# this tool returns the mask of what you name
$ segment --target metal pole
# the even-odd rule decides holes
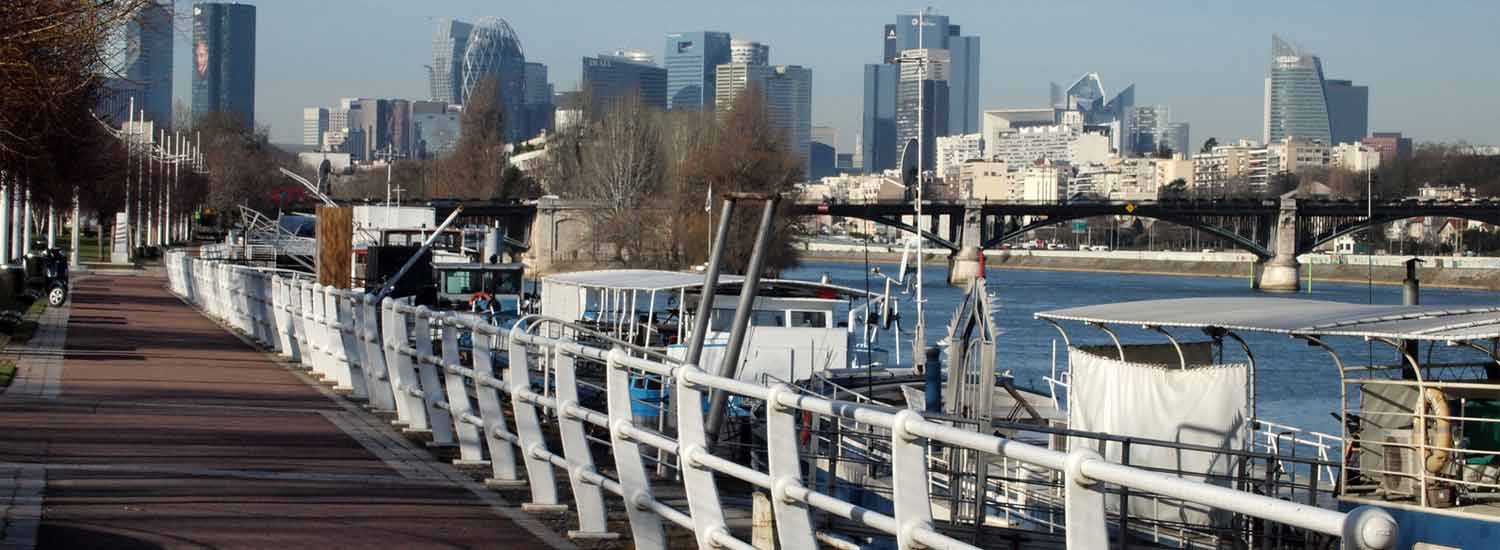
[[[727,241],[730,223],[734,210],[736,201],[733,196],[726,196],[714,244],[711,250],[705,277],[705,281],[694,321],[694,327],[689,340],[686,362],[691,365],[697,365],[700,359],[706,333],[709,327],[710,317],[720,271],[721,255]]]
[[[12,186],[8,180],[6,172],[0,172],[0,264],[8,262],[11,258],[10,235],[10,229],[11,192]]]
[[[82,222],[80,200],[78,189],[75,187],[73,195],[73,204],[72,227],[70,246],[70,260],[69,265],[74,267],[78,266],[81,260],[80,249],[80,235]],[[98,239],[102,241],[103,237],[103,231],[98,231]]]
[[[774,230],[773,225],[780,197],[773,195],[766,200],[762,218],[739,299],[726,352],[717,369],[717,376],[734,379],[737,373],[737,365],[744,344],[766,254]],[[706,427],[711,443],[719,436],[728,395],[715,389],[711,394],[709,412]]]

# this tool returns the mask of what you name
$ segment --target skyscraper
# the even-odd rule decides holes
[[[769,65],[769,47],[759,42],[735,39],[730,42],[730,63],[740,63],[756,65]]]
[[[437,19],[433,45],[433,61],[429,68],[431,100],[454,104],[461,104],[461,95],[463,58],[466,51],[468,40],[473,28],[471,24],[446,18]]]
[[[362,139],[347,150],[355,160],[370,162],[384,155],[391,144],[390,126],[392,119],[390,102],[383,99],[362,99],[351,101],[348,113],[348,123],[351,139],[357,135]]]
[[[554,108],[552,102],[553,90],[548,78],[548,70],[545,64],[526,61],[524,70],[525,94],[522,106],[525,122],[523,138],[528,139],[538,136],[542,131],[551,131]]]
[[[1329,117],[1332,144],[1349,143],[1357,143],[1368,135],[1368,86],[1355,86],[1350,80],[1325,80],[1325,89]]]
[[[192,112],[195,119],[210,113],[223,111],[236,114],[246,126],[254,127],[256,12],[255,6],[233,3],[196,3],[193,7],[194,22],[193,37],[194,51]]]
[[[667,71],[667,101],[669,109],[679,109],[694,110],[704,108],[712,109],[715,99],[715,67],[730,62],[730,37],[728,33],[703,31],[688,33],[675,33],[667,35],[664,59]]]
[[[485,78],[493,76],[497,82],[505,119],[504,134],[506,141],[515,142],[528,138],[523,107],[525,96],[525,59],[519,38],[507,22],[497,17],[487,16],[477,20],[467,42],[463,60],[461,94],[460,100],[465,104]]]
[[[321,146],[324,132],[329,131],[330,117],[329,109],[313,107],[303,109],[303,145],[310,146]]]
[[[411,134],[412,104],[409,100],[401,99],[388,100],[389,118],[387,129],[389,136],[389,145],[394,155],[402,157],[409,157],[413,154]]]
[[[950,135],[950,97],[949,76],[951,58],[948,50],[930,49],[912,49],[903,51],[900,60],[899,79],[897,91],[896,128],[898,150],[912,140],[918,140],[921,146],[921,168],[926,171],[935,169],[936,137]]]
[[[960,26],[950,24],[948,17],[929,12],[897,16],[895,24],[883,25],[881,65],[866,65],[865,76],[861,157],[864,171],[875,172],[896,167],[900,145],[894,141],[897,135],[881,128],[897,110],[894,81],[898,63],[905,51],[920,49],[946,52],[948,68],[943,84],[935,86],[945,90],[941,99],[945,111],[941,117],[933,116],[930,120],[944,120],[945,128],[933,135],[946,135],[976,133],[980,131],[978,82],[979,78],[980,42],[978,37],[962,36]]]
[[[1279,142],[1288,137],[1296,137],[1328,145],[1332,138],[1328,105],[1321,62],[1317,56],[1300,52],[1298,48],[1277,35],[1272,36],[1272,62],[1269,77],[1265,81],[1264,125],[1263,143]]]
[[[105,115],[118,120],[125,120],[132,98],[138,111],[144,111],[145,119],[155,122],[158,128],[172,124],[173,8],[170,2],[156,0],[146,4],[127,21],[111,33],[103,75],[107,94],[103,111]]]
[[[812,78],[810,69],[794,65],[767,66],[738,63],[721,64],[715,69],[716,85],[715,109],[718,116],[724,117],[741,93],[757,88],[762,94],[768,120],[772,127],[786,132],[787,145],[803,160],[804,175],[810,175],[811,111]]]
[[[867,64],[864,71],[862,129],[859,149],[861,170],[867,173],[876,173],[886,169],[895,168],[899,159],[896,126],[897,85],[899,78],[899,66],[894,64]]]
[[[1129,85],[1112,97],[1109,97],[1098,73],[1086,73],[1065,89],[1056,83],[1051,83],[1050,94],[1054,109],[1079,112],[1082,117],[1084,128],[1088,132],[1107,133],[1110,137],[1111,147],[1123,153],[1148,154],[1152,151],[1140,151],[1135,148],[1134,136],[1138,133],[1132,117],[1135,113],[1134,84]]]
[[[616,52],[612,54],[601,54],[596,57],[584,57],[582,61],[582,87],[591,103],[588,107],[595,117],[607,112],[612,104],[629,95],[637,95],[643,104],[662,109],[667,108],[667,70],[637,56],[632,56],[627,52]]]

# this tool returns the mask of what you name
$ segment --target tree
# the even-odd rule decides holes
[[[519,196],[519,190],[503,188],[502,175],[507,162],[504,133],[505,115],[498,82],[495,76],[489,75],[482,79],[466,101],[461,118],[462,133],[452,152],[440,162],[433,191],[436,195],[448,198],[482,199]]]
[[[595,127],[595,134],[583,159],[582,173],[588,185],[582,190],[583,197],[601,205],[593,214],[592,233],[596,242],[606,243],[614,248],[617,261],[626,262],[651,255],[649,250],[660,250],[648,237],[661,228],[642,222],[639,211],[659,192],[664,169],[660,122],[658,116],[636,98],[616,103],[609,116],[603,117]]]
[[[762,93],[758,88],[752,87],[739,94],[721,124],[719,138],[711,142],[689,161],[688,172],[694,179],[712,184],[716,192],[751,192],[789,195],[803,176],[803,164],[799,156],[790,149],[784,131],[773,127],[768,117]],[[731,272],[743,272],[747,269],[758,224],[759,209],[741,208],[736,214],[724,255],[724,267]],[[801,231],[790,217],[781,216],[774,228],[775,233],[766,258],[768,273],[777,273],[798,263],[799,255],[791,240]]]
[[[1202,153],[1211,153],[1214,148],[1218,146],[1219,143],[1215,137],[1209,137],[1203,144],[1201,150]]]

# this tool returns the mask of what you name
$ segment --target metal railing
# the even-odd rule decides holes
[[[342,387],[377,410],[391,411],[409,429],[430,431],[434,444],[457,446],[462,461],[489,461],[492,483],[525,486],[530,494],[529,511],[569,511],[576,519],[575,538],[610,536],[605,493],[621,498],[635,548],[668,548],[667,524],[685,528],[702,548],[754,548],[731,530],[724,511],[729,493],[743,487],[768,494],[778,543],[784,548],[859,547],[870,541],[820,529],[830,519],[894,539],[899,548],[974,548],[934,522],[928,452],[930,444],[970,450],[1058,475],[1064,507],[1062,526],[1070,548],[1103,548],[1111,544],[1104,496],[1107,485],[1255,517],[1342,538],[1345,548],[1389,548],[1395,539],[1395,521],[1377,508],[1359,508],[1347,514],[1108,462],[1092,450],[1061,452],[924,418],[921,413],[811,395],[784,384],[762,385],[709,374],[697,366],[645,354],[620,343],[608,349],[580,344],[576,326],[532,316],[505,330],[465,316],[413,306],[389,298],[378,304],[371,295],[318,285],[304,276],[193,258],[174,251],[166,256],[171,288],[219,320]],[[805,422],[852,421],[888,435],[891,513],[880,513],[818,489],[799,447]],[[712,390],[759,405],[765,468],[744,464],[711,452],[703,404]],[[636,421],[632,384],[644,375],[657,376],[670,391],[676,434],[667,434]],[[657,456],[675,462],[686,507],[655,495],[679,481],[652,475]],[[559,473],[567,482],[572,502],[566,509],[558,485]],[[545,428],[555,429],[558,443],[550,443]],[[603,377],[601,382],[584,383],[583,376]],[[590,388],[603,388],[602,395],[584,393]]]

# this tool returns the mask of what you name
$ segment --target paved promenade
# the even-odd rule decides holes
[[[133,276],[98,276],[78,281],[69,308],[49,310],[30,345],[5,352],[20,365],[18,378],[0,397],[0,550],[35,548],[430,548],[501,547],[509,550],[568,547],[568,543],[446,464],[439,463],[372,416],[269,359],[171,295],[160,272]]]

